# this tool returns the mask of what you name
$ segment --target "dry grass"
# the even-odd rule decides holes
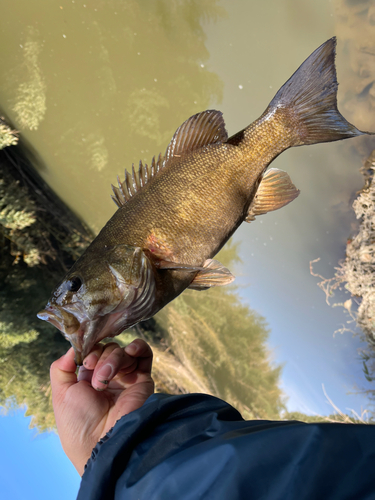
[[[375,343],[375,184],[373,174],[375,167],[375,149],[361,170],[365,173],[365,186],[353,203],[353,208],[357,219],[361,219],[357,235],[348,241],[346,251],[346,257],[335,269],[335,275],[328,279],[314,272],[312,265],[320,260],[318,258],[310,262],[310,273],[322,280],[317,284],[325,292],[327,304],[331,305],[330,300],[333,296],[335,291],[342,285],[351,293],[352,297],[343,303],[334,303],[334,307],[341,306],[345,308],[351,319],[348,323],[356,323],[370,342]],[[339,331],[352,330],[345,327]]]

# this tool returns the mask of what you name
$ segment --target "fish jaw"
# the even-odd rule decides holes
[[[75,364],[82,365],[83,360],[89,353],[95,344],[107,337],[112,337],[128,327],[126,324],[126,318],[124,318],[124,311],[122,311],[104,316],[100,316],[92,320],[86,319],[80,322],[75,315],[58,306],[49,305],[37,315],[39,319],[47,321],[60,330],[63,335],[71,344],[75,353]]]
[[[39,319],[47,321],[60,330],[64,336],[71,344],[75,353],[75,362],[78,366],[82,364],[84,359],[90,352],[94,346],[102,340],[109,337],[113,337],[117,335],[141,321],[150,317],[157,311],[154,308],[154,300],[149,300],[147,309],[134,307],[123,308],[119,307],[111,313],[91,319],[80,317],[81,321],[71,312],[67,311],[63,308],[55,305],[48,305],[46,309],[37,314]],[[132,304],[137,305],[136,300]]]
[[[75,353],[75,361],[77,365],[81,365],[83,359],[81,355],[84,339],[85,331],[87,328],[87,321],[80,322],[75,315],[61,307],[53,305],[47,304],[46,308],[38,313],[37,317],[42,320],[49,322],[58,329],[59,329],[64,336],[71,344]]]
[[[82,363],[83,359],[89,354],[93,347],[103,339],[113,337],[119,334],[123,331],[137,323],[141,320],[135,321],[130,319],[124,310],[119,311],[100,317],[93,321],[86,322],[85,329],[80,350],[75,352],[75,361],[77,365]]]

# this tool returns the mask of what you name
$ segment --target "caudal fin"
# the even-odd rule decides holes
[[[335,64],[335,58],[336,36],[324,43],[309,56],[286,83],[282,86],[270,103],[268,110],[285,108],[288,124],[296,135],[294,145],[310,144],[333,141],[365,134],[347,121],[340,113],[337,108],[337,82]]]

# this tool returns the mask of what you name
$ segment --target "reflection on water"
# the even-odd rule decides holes
[[[22,47],[23,51],[24,60],[17,71],[21,76],[19,80],[23,82],[18,85],[14,98],[15,102],[12,109],[15,114],[17,124],[22,129],[36,130],[43,119],[46,111],[46,88],[38,60],[41,49],[41,43],[37,31],[32,27],[28,27],[28,32],[25,43]]]
[[[349,121],[361,124],[362,130],[375,130],[375,85],[375,2],[371,0],[358,1],[350,0],[335,0],[335,16],[337,37],[340,42],[338,54],[338,59],[342,68],[342,81],[339,89],[343,91],[342,108]]]
[[[274,364],[267,345],[269,331],[265,319],[240,301],[238,294],[234,292],[234,287],[215,287],[207,291],[203,300],[202,294],[188,290],[170,304],[157,315],[156,319],[164,329],[168,344],[178,359],[191,370],[193,377],[204,381],[207,388],[206,392],[225,399],[237,408],[245,418],[277,418],[284,407],[282,393],[279,386],[280,382],[281,367]],[[238,258],[236,247],[230,243],[219,254],[220,261],[230,269]]]
[[[41,174],[69,206],[96,232],[116,210],[110,198],[110,183],[135,161],[149,159],[165,149],[176,128],[189,116],[206,108],[222,108],[231,135],[260,115],[276,91],[311,51],[333,34],[333,20],[328,2],[289,1],[281,2],[199,1],[112,2],[92,1],[32,2],[3,0],[8,22],[0,21],[0,43],[9,49],[1,53],[0,104],[41,161],[35,163]],[[309,261],[321,256],[322,273],[327,276],[343,253],[354,219],[349,205],[361,183],[357,167],[371,144],[367,140],[295,149],[277,158],[278,167],[288,170],[302,195],[291,206],[241,229],[236,237],[241,263],[235,263],[233,246],[230,267],[239,276],[237,294],[231,289],[186,293],[159,314],[154,325],[143,326],[141,330],[155,345],[155,372],[160,390],[212,392],[232,402],[248,416],[275,417],[283,407],[283,392],[289,395],[288,409],[330,414],[333,408],[325,406],[321,383],[341,409],[369,403],[365,397],[358,404],[345,393],[363,380],[363,360],[356,359],[360,342],[348,336],[332,339],[332,333],[343,320],[338,310],[328,309],[309,271]],[[31,270],[22,249],[17,266],[12,265],[14,257],[3,259],[1,326],[3,339],[13,336],[9,344],[2,342],[0,359],[9,361],[0,376],[2,403],[13,394],[18,405],[25,400],[42,428],[52,425],[47,366],[67,345],[60,335],[32,318],[55,284],[44,279],[39,297],[33,294],[41,261]],[[339,53],[340,109],[358,128],[375,130],[373,110],[373,2],[345,1],[335,2]],[[316,19],[316,25],[306,24],[306,19]]]
[[[35,317],[35,311],[44,306],[52,288],[66,270],[79,255],[92,236],[73,215],[67,211],[34,171],[20,146],[10,146],[0,152],[0,341],[0,404],[6,408],[27,405],[29,415],[33,415],[32,424],[42,430],[54,427],[54,421],[51,406],[48,366],[66,351],[66,343],[60,334],[44,327]]]
[[[98,231],[113,213],[115,208],[110,199],[110,185],[124,169],[140,159],[149,162],[152,156],[164,150],[177,127],[189,116],[209,106],[220,99],[222,86],[219,78],[204,65],[208,57],[201,21],[212,21],[222,13],[215,0],[206,0],[198,3],[173,1],[143,2],[132,1],[107,3],[99,1],[89,3],[65,1],[59,5],[40,0],[40,11],[49,23],[31,23],[35,15],[35,4],[19,1],[22,10],[13,21],[24,25],[17,37],[8,23],[1,23],[2,39],[7,46],[12,46],[12,59],[2,61],[7,70],[0,76],[1,104],[15,125],[41,154],[46,165],[55,165],[43,171],[44,177],[75,212],[80,214],[91,227]],[[10,12],[14,11],[13,2],[7,0],[2,6]],[[39,125],[38,133],[29,132]]]

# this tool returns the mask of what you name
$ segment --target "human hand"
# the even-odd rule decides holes
[[[81,476],[84,471],[84,467],[98,441],[111,429],[119,418],[139,408],[154,391],[154,383],[151,376],[152,356],[152,350],[146,342],[141,339],[137,339],[123,349],[117,343],[110,343],[106,345],[97,344],[84,360],[77,377],[73,348],[51,365],[50,373],[52,389],[52,399],[58,433],[64,450],[68,457],[76,468]]]

